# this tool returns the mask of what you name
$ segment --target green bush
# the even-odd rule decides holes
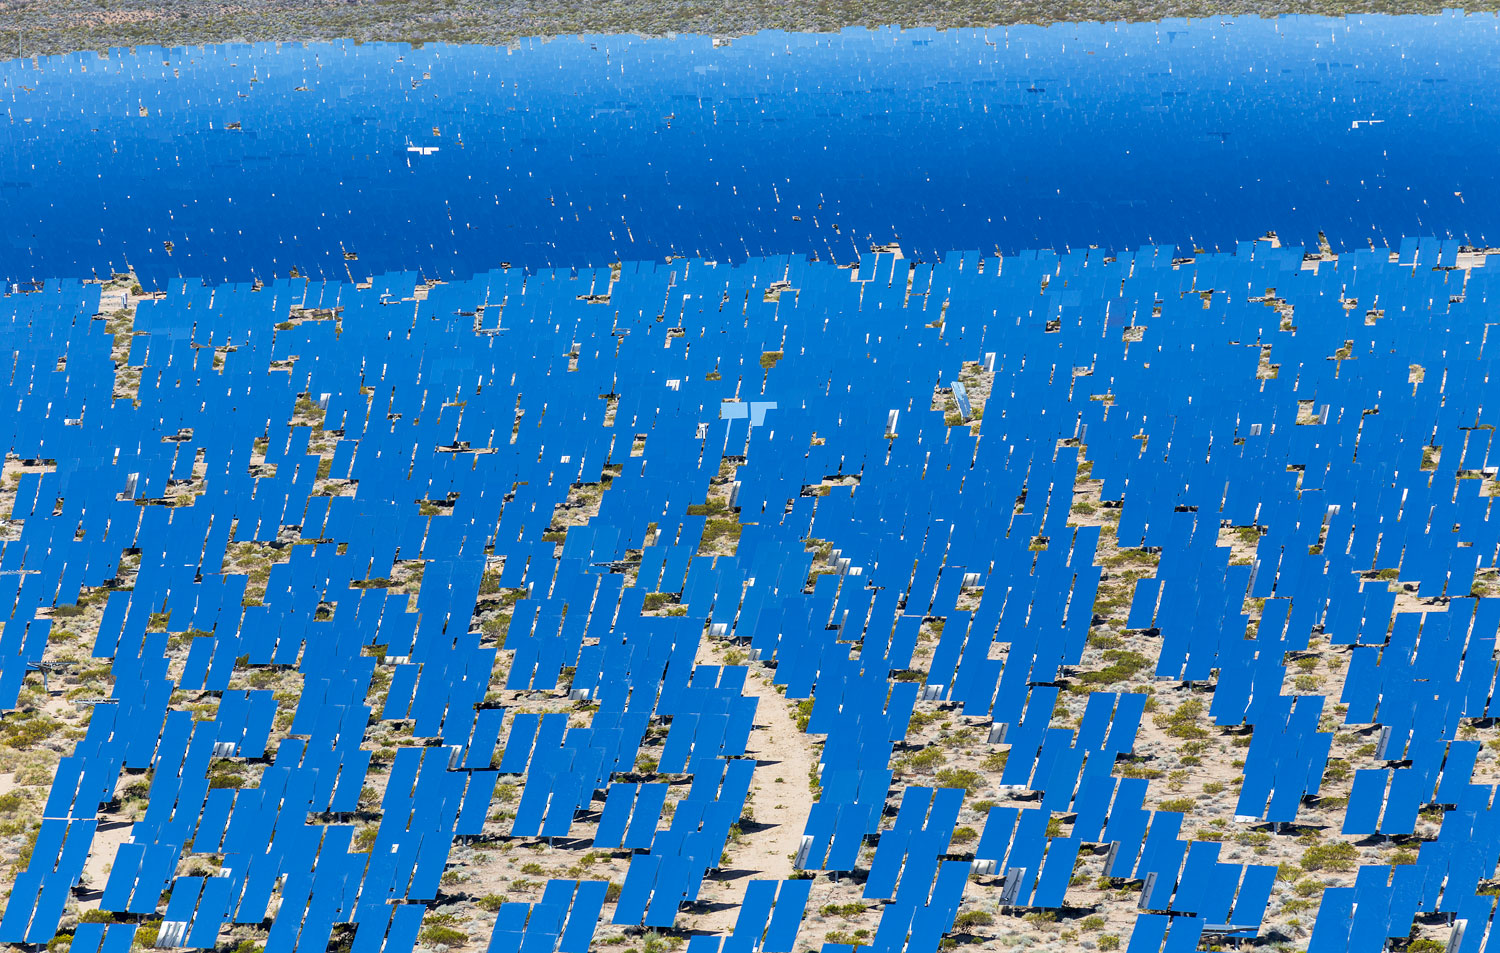
[[[246,780],[241,772],[242,767],[239,763],[221,761],[213,764],[208,772],[209,789],[243,788]]]
[[[706,544],[722,539],[738,540],[742,532],[742,525],[737,519],[729,518],[727,519],[710,519],[706,521],[702,536],[701,543]]]
[[[40,832],[40,826],[30,829],[26,834],[18,854],[14,869],[21,870],[28,866]]]
[[[979,835],[973,828],[966,826],[962,826],[955,829],[951,838],[951,842],[955,844],[967,844],[977,839]]]
[[[23,750],[35,747],[48,738],[62,726],[59,722],[36,711],[20,711],[12,713],[0,723],[0,746]]]
[[[356,851],[365,852],[372,850],[378,835],[378,827],[374,825],[367,825],[358,831],[354,839],[354,847]]]
[[[972,789],[980,785],[983,777],[973,770],[952,768],[938,771],[936,777],[938,787]]]
[[[919,730],[940,719],[936,713],[929,713],[917,711],[912,713],[910,717],[908,726],[909,730]]]
[[[1198,698],[1190,698],[1181,703],[1174,712],[1156,717],[1155,722],[1170,736],[1183,739],[1198,739],[1207,737],[1208,732],[1196,722],[1204,710],[1204,702]]]
[[[1153,780],[1161,777],[1165,774],[1162,769],[1151,767],[1143,763],[1135,761],[1125,761],[1120,764],[1120,776],[1131,778],[1142,778]]]
[[[138,948],[149,949],[154,947],[158,938],[161,924],[161,919],[154,919],[140,926],[135,933],[133,940],[133,946]]]
[[[931,772],[946,761],[946,757],[939,748],[927,748],[903,760],[904,764],[908,769],[923,772]]]
[[[1300,865],[1304,870],[1325,870],[1344,871],[1352,869],[1358,863],[1358,852],[1352,844],[1345,842],[1337,842],[1329,844],[1319,844],[1308,847],[1301,858]]]
[[[465,933],[447,926],[439,925],[433,925],[425,928],[420,935],[420,939],[425,943],[432,945],[442,944],[450,947],[461,946],[467,943],[469,938]]]
[[[1151,665],[1151,660],[1144,655],[1123,649],[1110,648],[1102,652],[1107,665],[1103,669],[1096,671],[1080,672],[1075,677],[1075,691],[1099,686],[1116,684],[1127,680]]]

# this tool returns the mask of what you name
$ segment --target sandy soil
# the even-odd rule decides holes
[[[815,798],[807,780],[819,761],[810,737],[798,729],[789,704],[773,687],[763,666],[752,662],[744,693],[758,699],[756,720],[747,745],[747,754],[758,761],[747,804],[754,817],[753,829],[727,848],[729,870],[748,873],[748,877],[713,881],[705,885],[704,898],[721,906],[704,915],[688,918],[684,925],[692,929],[727,934],[732,929],[749,880],[785,880],[795,873],[793,862]],[[727,664],[725,643],[705,638],[698,655],[699,664]]]

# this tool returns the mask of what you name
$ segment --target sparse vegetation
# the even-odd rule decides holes
[[[1340,842],[1311,845],[1304,851],[1300,860],[1301,868],[1308,871],[1328,870],[1333,871],[1343,871],[1352,869],[1358,862],[1358,852],[1352,843]]]

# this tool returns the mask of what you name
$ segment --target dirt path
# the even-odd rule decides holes
[[[79,909],[85,910],[98,908],[104,887],[120,846],[130,839],[133,833],[133,823],[105,822],[95,834],[85,864],[81,885],[88,893],[79,898]]]
[[[747,753],[759,762],[752,781],[749,803],[755,822],[738,842],[727,845],[726,879],[706,881],[699,897],[716,908],[710,912],[691,918],[690,928],[728,934],[732,929],[749,880],[788,880],[794,872],[793,862],[815,798],[807,780],[818,762],[811,738],[798,729],[788,702],[775,690],[764,668],[752,662],[744,693],[759,699],[754,726],[747,742]],[[700,664],[724,664],[724,645],[705,637],[698,659]]]

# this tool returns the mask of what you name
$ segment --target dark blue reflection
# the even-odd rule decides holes
[[[15,279],[135,267],[148,282],[180,274],[222,279],[289,274],[357,277],[396,269],[459,277],[506,262],[534,267],[690,255],[732,260],[794,251],[843,261],[893,240],[909,255],[932,259],[941,250],[1172,244],[1213,249],[1275,229],[1286,241],[1313,244],[1322,230],[1337,248],[1381,245],[1397,234],[1431,234],[1483,244],[1499,237],[1500,39],[1495,15],[1430,17],[1303,18],[957,31],[851,31],[831,37],[766,33],[717,46],[709,39],[566,38],[508,48],[332,44],[235,46],[77,55],[0,63],[0,274]]]

